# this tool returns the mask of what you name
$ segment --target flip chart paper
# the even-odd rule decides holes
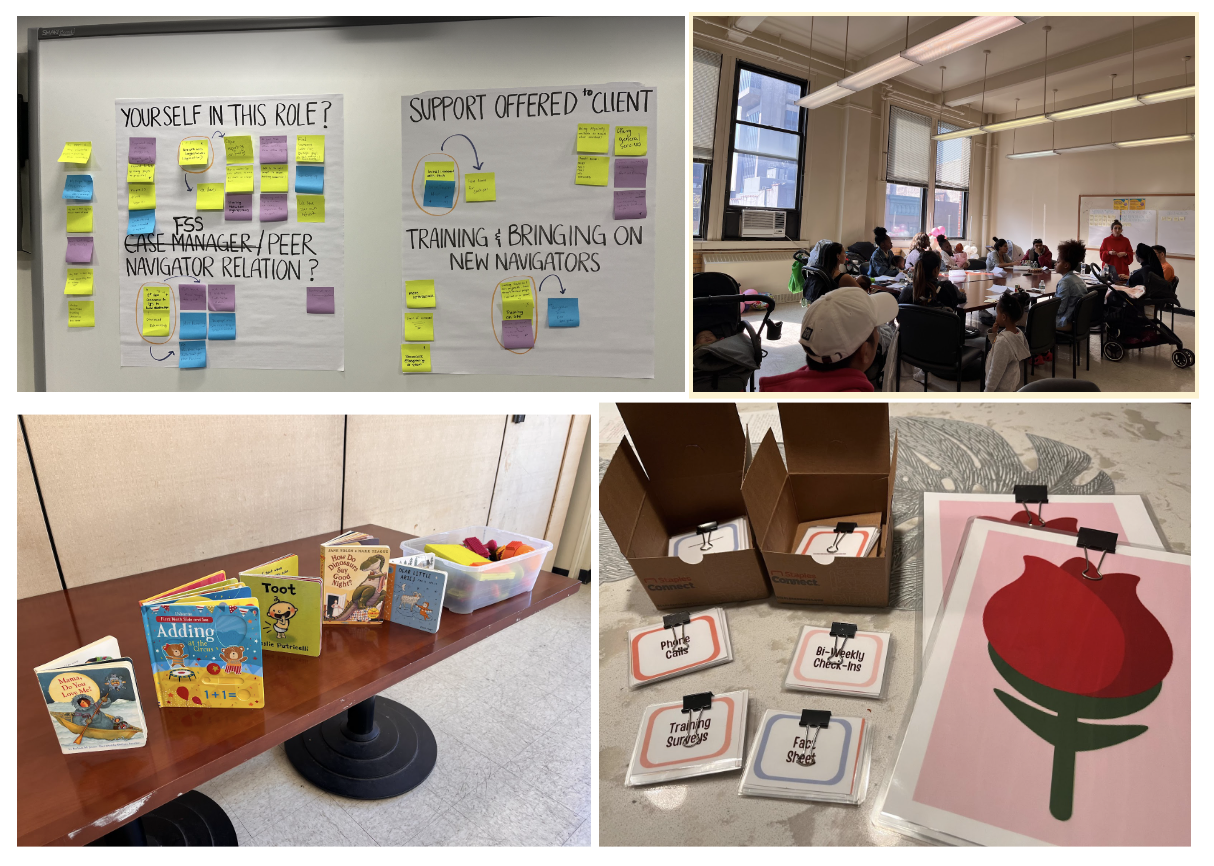
[[[180,142],[178,152],[179,156],[178,165],[192,167],[209,165],[210,160],[209,141],[205,139],[190,139]]]
[[[297,222],[325,223],[325,199],[323,195],[297,195]]]
[[[254,165],[228,165],[226,172],[226,180],[225,191],[229,193],[250,193],[254,191]]]
[[[208,289],[208,307],[210,311],[231,312],[236,311],[235,290],[235,285],[225,285],[209,284]]]
[[[260,146],[260,163],[265,164],[285,164],[288,160],[288,144],[286,135],[259,136]]]
[[[615,156],[644,156],[647,152],[647,126],[616,126],[615,131]]]
[[[224,210],[224,183],[210,183],[208,184],[198,184],[196,190],[196,209],[201,211]]]
[[[532,320],[527,319],[508,321],[502,321],[502,346],[507,349],[516,349],[529,348],[534,345],[534,334],[532,326]]]
[[[617,190],[614,194],[614,216],[615,220],[643,219],[647,216],[645,190]]]
[[[263,193],[285,193],[289,192],[288,166],[284,164],[262,164],[260,168],[261,182],[261,189]]]
[[[180,340],[205,340],[207,336],[207,317],[205,313],[199,312],[181,312],[180,317],[179,336]]]
[[[127,162],[131,164],[152,165],[156,164],[156,137],[129,137]]]
[[[501,303],[503,320],[531,319],[534,315],[534,300],[528,279],[504,282],[501,286]]]
[[[454,205],[455,181],[426,180],[424,190],[424,200],[423,204],[427,207],[444,208],[450,208]]]
[[[205,368],[207,365],[205,340],[192,340],[179,342],[179,367],[184,368]]]
[[[450,161],[436,161],[434,162],[426,162],[424,168],[425,173],[424,180],[429,181],[433,180],[440,181],[455,181],[455,163]]]
[[[68,308],[69,314],[68,321],[69,328],[95,327],[94,308],[94,301],[68,301]]]
[[[130,210],[128,216],[127,235],[141,235],[154,233],[156,228],[155,209],[147,210]]]
[[[434,340],[433,319],[433,313],[405,313],[404,340],[411,341],[431,342]]]
[[[94,241],[92,237],[68,237],[65,261],[69,263],[87,263],[92,261]]]
[[[432,278],[428,280],[405,280],[406,306],[411,309],[436,307],[435,282]]]
[[[155,179],[155,164],[142,164],[128,163],[126,180],[130,183],[152,183]]]
[[[66,207],[66,232],[93,232],[93,211],[91,205],[83,206],[78,205]]]
[[[608,154],[610,141],[609,124],[585,124],[579,123],[577,127],[577,152]]]
[[[431,372],[430,348],[428,344],[401,344],[401,353],[402,372]]]
[[[91,201],[93,196],[93,182],[92,175],[69,175],[65,177],[65,185],[62,195],[62,199]]]
[[[77,141],[75,142],[66,142],[58,161],[77,164],[82,164],[87,163],[91,154],[92,146],[91,141]]]
[[[610,158],[592,156],[578,156],[575,180],[577,185],[607,186]]]
[[[248,135],[240,136],[233,136],[229,135],[224,138],[226,153],[226,160],[229,166],[235,164],[252,163],[254,159],[252,137]]]
[[[64,295],[91,295],[93,291],[93,269],[68,269]]]
[[[225,221],[252,221],[252,195],[248,193],[227,193],[225,197],[225,210],[224,215]]]
[[[297,135],[296,152],[296,163],[323,163],[325,159],[325,135]]]
[[[333,314],[335,310],[334,287],[322,287],[308,286],[306,296],[306,311],[310,314]]]
[[[614,186],[618,188],[646,188],[648,158],[639,159],[617,159],[615,163]]]
[[[236,340],[236,317],[234,313],[209,313],[209,323],[208,340]]]
[[[496,192],[495,173],[473,173],[464,175],[465,189],[465,198],[466,202],[496,201]]]
[[[288,217],[288,196],[284,193],[267,194],[263,193],[260,197],[260,207],[259,218],[261,222],[287,221]]]
[[[201,311],[206,309],[207,303],[207,284],[195,283],[181,283],[178,290],[179,300],[179,306],[181,310],[192,310]]]
[[[128,210],[149,210],[156,208],[156,189],[154,183],[129,183],[128,188]]]
[[[580,319],[577,298],[548,298],[548,324],[550,328],[569,327],[579,327]]]
[[[298,165],[296,169],[296,193],[323,194],[324,190],[324,165],[315,166],[311,165]]]

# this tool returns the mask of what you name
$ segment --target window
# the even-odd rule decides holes
[[[925,230],[927,190],[931,178],[929,162],[931,135],[931,118],[891,105],[887,148],[885,225],[891,237],[908,237]]]
[[[711,160],[694,159],[692,175],[692,204],[691,225],[693,237],[702,238],[706,236],[707,219],[709,204],[708,196],[711,174]]]
[[[909,238],[923,230],[926,188],[917,186],[887,183],[884,224],[890,237]]]
[[[967,236],[968,209],[968,195],[970,180],[971,139],[963,138],[937,142],[936,161],[934,215],[934,225],[944,227],[948,238],[963,238]],[[956,131],[962,127],[941,120],[937,126],[937,133],[941,134]]]
[[[692,237],[706,237],[708,209],[707,194],[711,173],[714,148],[718,93],[722,55],[700,48],[695,48],[693,52],[692,89],[693,105],[692,109],[693,119],[692,142],[693,150],[692,211]]]

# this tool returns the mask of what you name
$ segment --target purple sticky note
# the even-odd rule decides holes
[[[502,321],[502,345],[508,349],[531,348],[534,344],[533,323],[531,319]]]
[[[264,165],[275,164],[286,164],[288,160],[287,136],[283,135],[276,136],[260,136],[260,163]]]
[[[260,207],[259,218],[261,222],[284,221],[288,219],[288,194],[268,194],[262,193],[260,197]]]
[[[225,194],[225,221],[252,221],[252,193],[242,193],[240,194]]]
[[[128,164],[152,165],[156,164],[156,139],[151,137],[129,137]]]
[[[180,309],[184,311],[190,310],[201,311],[206,310],[206,296],[207,288],[206,284],[196,283],[180,283],[179,288]]]
[[[235,312],[235,286],[211,284],[208,288],[209,306],[209,311],[228,312]]]
[[[647,214],[644,189],[638,190],[619,190],[614,192],[614,219],[618,220],[631,219],[644,219]]]
[[[614,187],[619,188],[642,188],[646,187],[647,167],[648,162],[647,158],[620,158],[615,160],[615,178]]]
[[[334,287],[321,287],[307,286],[307,314],[335,314]]]
[[[91,262],[92,258],[94,242],[92,237],[68,237],[67,242],[67,247],[65,261],[69,263],[86,263]]]

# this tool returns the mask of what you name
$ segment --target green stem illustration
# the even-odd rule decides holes
[[[1067,820],[1072,816],[1076,757],[1076,750],[1064,744],[1057,744],[1054,748],[1049,806],[1050,813],[1058,820]],[[1060,712],[1058,719],[1060,728],[1078,728],[1078,718],[1072,714],[1065,715]],[[1064,743],[1071,738],[1065,737]]]

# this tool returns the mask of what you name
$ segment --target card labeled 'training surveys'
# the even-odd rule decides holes
[[[684,711],[682,701],[647,706],[642,716],[640,728],[625,783],[629,786],[638,786],[738,769],[742,766],[748,699],[748,691],[741,690],[712,696],[710,706],[702,711]]]

